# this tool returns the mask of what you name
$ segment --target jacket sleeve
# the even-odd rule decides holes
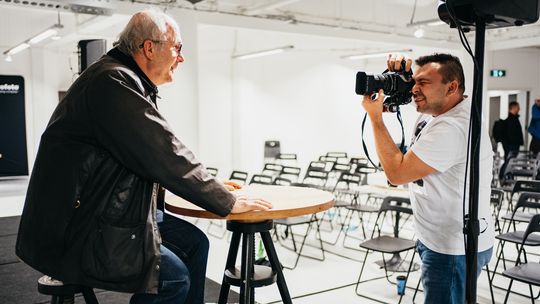
[[[216,180],[208,174],[203,166],[183,143],[175,137],[169,125],[153,105],[140,91],[134,73],[126,69],[117,69],[96,75],[88,85],[86,95],[87,108],[94,128],[95,135],[99,144],[128,169],[140,176],[153,182],[159,183],[173,193],[207,210],[220,216],[225,216],[230,213],[236,198]]]

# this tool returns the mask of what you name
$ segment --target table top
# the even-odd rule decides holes
[[[273,204],[273,208],[267,211],[253,211],[242,213],[230,214],[224,218],[203,209],[171,193],[167,193],[165,208],[172,213],[193,217],[245,221],[258,221],[291,217],[316,213],[327,210],[335,204],[334,197],[332,193],[312,188],[285,186],[249,185],[233,192],[238,195],[245,195],[252,198],[258,198],[266,200]]]

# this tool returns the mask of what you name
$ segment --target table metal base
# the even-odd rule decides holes
[[[261,222],[255,223],[233,221],[227,221],[227,229],[233,232],[231,240],[224,274],[218,303],[222,304],[226,304],[231,285],[240,287],[240,304],[254,304],[254,288],[270,285],[277,282],[278,287],[283,303],[288,304],[292,304],[292,302],[283,274],[281,265],[277,256],[273,242],[269,232],[273,227],[273,220],[269,220]],[[265,266],[254,265],[255,257],[255,233],[259,233],[263,242],[271,267]],[[235,265],[240,243],[240,239],[242,239],[242,249],[240,270]]]

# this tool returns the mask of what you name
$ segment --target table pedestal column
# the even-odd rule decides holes
[[[277,256],[273,242],[269,232],[273,227],[273,220],[262,221],[256,223],[233,221],[227,221],[227,229],[233,233],[230,245],[219,298],[219,304],[226,304],[231,284],[232,286],[240,286],[240,304],[254,304],[254,288],[270,285],[277,281],[278,288],[283,302],[286,304],[292,304],[292,302],[283,274],[281,265]],[[254,265],[255,255],[255,246],[254,237],[255,233],[260,233],[271,267],[259,265]],[[242,252],[240,270],[235,265],[241,238],[242,238]]]

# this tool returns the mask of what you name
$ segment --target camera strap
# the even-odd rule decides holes
[[[371,158],[370,158],[366,143],[365,144],[364,135],[365,125],[367,118],[367,113],[365,113],[362,123],[362,143],[364,152],[367,158],[374,168],[382,172],[382,168],[375,164]],[[396,116],[400,124],[401,128],[401,133],[402,137],[399,149],[404,154],[406,153],[405,148],[405,138],[403,122],[401,113],[399,107],[398,108],[396,112]]]

